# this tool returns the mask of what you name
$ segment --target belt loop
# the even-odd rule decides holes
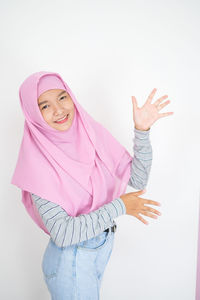
[[[116,222],[115,224],[114,222],[113,226],[111,226],[105,230],[104,229],[105,233],[107,230],[108,233],[112,232],[116,232],[117,226]]]
[[[113,227],[114,227],[114,232],[116,232],[117,228],[117,224],[115,223]]]

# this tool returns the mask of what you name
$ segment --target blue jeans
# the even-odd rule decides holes
[[[50,237],[50,239],[44,254],[42,262],[42,269],[45,282],[51,295],[52,300],[100,300],[100,287],[104,271],[112,252],[115,232],[111,232],[110,227],[108,232],[103,232],[97,236],[85,241],[69,246],[61,248],[56,245]]]

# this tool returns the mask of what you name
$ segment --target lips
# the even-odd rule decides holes
[[[60,120],[55,121],[55,123],[59,123],[58,124],[66,122],[68,119],[69,114],[68,113],[65,117],[58,119]]]

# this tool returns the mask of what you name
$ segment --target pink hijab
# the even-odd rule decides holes
[[[36,224],[48,234],[49,234],[40,217],[29,193],[33,193],[54,203],[59,205],[71,216],[77,216],[81,214],[86,214],[97,209],[107,203],[118,197],[126,191],[127,184],[131,174],[131,167],[132,157],[126,149],[113,137],[109,131],[91,117],[78,102],[68,86],[58,73],[41,71],[33,74],[26,78],[20,87],[19,92],[21,106],[25,117],[24,132],[14,173],[11,182],[22,190],[22,201],[27,211]],[[74,119],[70,128],[65,131],[60,131],[53,128],[44,120],[37,103],[37,100],[40,94],[50,89],[62,89],[67,91],[73,101],[75,109]]]

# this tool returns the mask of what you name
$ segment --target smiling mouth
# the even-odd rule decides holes
[[[55,121],[55,123],[60,124],[66,122],[68,120],[69,114],[66,115],[66,116],[59,120]]]

